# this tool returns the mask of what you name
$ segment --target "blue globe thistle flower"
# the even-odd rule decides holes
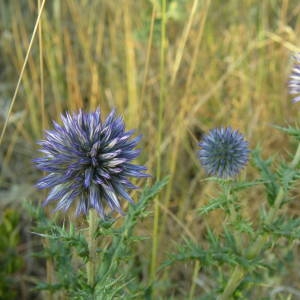
[[[292,71],[289,77],[289,81],[288,86],[289,90],[289,94],[294,96],[293,102],[299,102],[300,100],[300,52],[294,55],[294,65],[292,69]]]
[[[249,151],[247,142],[244,138],[243,135],[229,127],[227,128],[220,128],[212,129],[209,133],[205,135],[199,145],[202,149],[198,151],[200,162],[208,174],[222,178],[228,178],[237,175],[246,164],[248,160]]]
[[[45,156],[34,160],[37,168],[49,174],[38,181],[37,187],[41,189],[50,188],[51,190],[43,204],[46,205],[54,200],[58,202],[55,210],[67,211],[73,203],[77,202],[76,215],[87,214],[90,208],[94,208],[101,217],[105,217],[105,209],[107,205],[112,211],[116,211],[122,214],[122,210],[118,198],[120,196],[133,204],[132,199],[125,190],[138,188],[129,181],[127,177],[149,177],[144,172],[147,168],[129,163],[139,155],[140,150],[134,149],[140,140],[140,136],[131,139],[134,131],[125,131],[125,126],[121,117],[117,117],[113,110],[103,123],[101,119],[100,108],[94,112],[87,113],[80,111],[71,115],[67,113],[61,116],[63,124],[62,126],[53,121],[54,129],[45,131],[45,139],[37,143],[41,146],[40,150]]]

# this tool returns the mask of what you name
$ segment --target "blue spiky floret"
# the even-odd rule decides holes
[[[247,163],[249,154],[248,143],[244,138],[243,135],[229,127],[227,128],[217,128],[210,131],[205,135],[199,145],[202,149],[198,151],[199,158],[202,165],[208,174],[222,178],[228,178],[236,176]]]
[[[61,115],[62,126],[53,121],[54,129],[45,131],[45,139],[39,142],[40,150],[45,156],[34,160],[37,168],[49,174],[38,181],[37,187],[41,189],[52,188],[43,204],[47,206],[48,202],[57,201],[56,210],[67,211],[73,203],[77,202],[76,215],[87,214],[90,208],[94,208],[102,218],[106,216],[105,210],[107,206],[113,211],[114,210],[122,214],[122,210],[118,198],[120,196],[132,203],[132,199],[126,190],[138,188],[129,181],[127,177],[149,177],[144,173],[146,167],[129,163],[139,155],[140,150],[135,148],[140,140],[140,136],[132,138],[134,130],[125,131],[125,126],[121,117],[116,116],[114,109],[102,123],[100,109],[94,112],[86,113],[81,110],[77,113]]]
[[[293,95],[293,102],[299,102],[300,100],[300,51],[299,53],[295,53],[293,57],[294,61],[294,64],[290,75],[288,84],[289,92],[290,95]]]

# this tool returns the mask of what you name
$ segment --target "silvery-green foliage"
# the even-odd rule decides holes
[[[52,221],[46,218],[42,209],[37,207],[31,207],[31,213],[37,221],[37,225],[33,232],[48,240],[48,247],[38,254],[53,261],[55,272],[55,282],[51,283],[42,282],[38,284],[37,289],[51,291],[53,294],[58,293],[64,294],[67,299],[78,299],[82,300],[91,299],[107,300],[114,299],[143,299],[147,289],[143,283],[139,282],[134,266],[130,263],[134,254],[133,250],[136,242],[149,237],[134,236],[133,231],[139,221],[148,216],[149,212],[147,209],[148,204],[166,184],[168,179],[164,179],[150,187],[143,190],[139,200],[136,204],[130,206],[124,218],[121,226],[116,226],[116,220],[108,216],[103,219],[100,218],[97,226],[96,235],[100,241],[106,241],[98,244],[97,252],[99,264],[96,274],[96,285],[92,287],[87,284],[87,279],[85,269],[85,265],[89,258],[89,251],[84,228],[80,229],[76,228],[72,223],[65,225],[58,224],[56,220]]]
[[[285,207],[296,200],[292,197],[295,193],[300,175],[299,163],[300,159],[300,148],[299,145],[294,155],[290,155],[288,162],[277,157],[263,158],[259,147],[251,151],[250,163],[257,171],[256,178],[248,181],[240,178],[228,179],[212,177],[207,180],[215,182],[219,187],[219,193],[199,208],[198,212],[203,220],[208,220],[217,209],[221,214],[222,231],[217,233],[214,228],[207,226],[205,239],[199,245],[195,241],[187,240],[178,246],[177,252],[170,254],[163,267],[168,267],[176,262],[187,262],[193,260],[199,260],[202,270],[198,273],[199,279],[205,274],[209,278],[214,278],[213,283],[204,290],[199,289],[196,299],[258,299],[254,297],[262,297],[262,293],[268,294],[268,290],[272,290],[272,277],[280,277],[279,272],[283,272],[285,261],[291,257],[293,241],[300,239],[300,219],[287,214]],[[257,214],[251,217],[244,210],[252,205],[247,198],[253,188],[261,192],[263,186],[264,194],[260,194],[260,208]],[[277,128],[289,134],[299,143],[300,130],[295,127]]]

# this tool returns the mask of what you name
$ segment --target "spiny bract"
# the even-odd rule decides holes
[[[45,131],[45,139],[37,143],[41,146],[40,150],[45,156],[34,160],[38,169],[50,173],[38,181],[37,188],[52,188],[44,202],[44,206],[53,201],[58,201],[56,210],[67,211],[73,203],[77,202],[76,215],[87,214],[90,208],[94,208],[101,217],[105,217],[105,208],[108,204],[110,209],[123,213],[118,199],[118,195],[132,203],[133,201],[125,189],[138,188],[129,181],[127,177],[148,177],[144,172],[147,168],[129,163],[139,155],[140,150],[134,149],[140,140],[140,136],[131,138],[134,131],[125,131],[125,126],[121,117],[117,117],[113,110],[103,123],[101,120],[100,108],[94,112],[88,113],[81,111],[71,114],[67,113],[61,116],[63,124],[62,126],[53,121],[54,129]]]
[[[233,131],[230,127],[227,128],[220,128],[212,129],[208,134],[207,133],[199,144],[202,149],[198,151],[200,162],[208,174],[222,178],[228,178],[237,175],[246,164],[248,160],[249,151],[248,148],[248,144],[245,140],[242,134],[237,131]]]

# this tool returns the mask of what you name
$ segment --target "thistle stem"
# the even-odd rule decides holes
[[[290,162],[290,167],[293,168],[295,168],[298,164],[300,160],[300,144],[299,142],[298,147],[296,153],[291,163]]]
[[[243,279],[245,275],[245,271],[239,266],[237,266],[234,270],[230,278],[222,295],[217,296],[217,300],[224,300],[231,299],[231,296],[234,292],[240,283]]]
[[[89,209],[88,222],[89,226],[88,231],[88,239],[89,255],[89,259],[87,263],[87,275],[88,285],[92,287],[94,287],[96,279],[96,274],[97,256],[97,252],[96,254],[97,249],[97,245],[95,237],[95,233],[97,228],[97,216],[98,218],[97,212],[93,209]]]
[[[157,148],[158,149],[157,156],[157,162],[156,179],[160,181],[161,173],[161,148],[162,140],[164,125],[164,110],[166,94],[166,90],[165,83],[166,85],[165,62],[166,33],[166,18],[167,0],[161,0],[162,9],[161,32],[160,58],[160,93],[159,100],[158,121],[158,125]],[[153,232],[152,251],[151,256],[150,275],[150,279],[153,284],[156,275],[157,265],[157,256],[159,233],[158,233],[160,217],[159,199],[157,197],[154,201],[154,209]]]
[[[223,294],[218,296],[217,300],[224,300],[229,299],[243,278],[244,278],[245,272],[240,266],[237,266],[234,270],[229,280],[223,293]],[[228,203],[229,214],[230,222],[233,223],[236,221],[237,215],[235,205],[231,200],[232,195],[231,194],[231,186],[230,182],[226,182],[225,188],[225,192]],[[239,239],[237,235],[236,234],[234,235],[236,243],[239,243]]]
[[[196,279],[201,266],[199,261],[198,259],[195,263],[194,268],[192,284],[190,289],[189,296],[189,300],[190,300],[194,299],[194,296],[196,284]]]
[[[47,257],[46,264],[46,281],[48,285],[54,284],[54,271],[53,260],[49,257]],[[53,296],[53,294],[51,291],[47,291],[45,294],[45,299],[47,300],[51,300]],[[44,249],[48,249],[50,247],[48,238],[43,243],[43,245]]]
[[[244,278],[246,274],[246,270],[244,270],[241,266],[237,266],[234,270],[228,282],[222,295],[218,296],[217,300],[224,300],[229,299]],[[279,210],[285,195],[284,188],[280,187],[273,205],[270,209],[266,219],[266,223],[269,224],[273,222],[275,218],[278,214]],[[254,243],[247,254],[247,258],[252,258],[257,256],[262,250],[265,244],[268,240],[268,235],[264,235],[258,237]],[[298,164],[300,160],[300,142],[296,151],[296,152],[290,165],[291,168],[295,168]]]
[[[225,183],[225,187],[224,191],[226,196],[228,206],[227,207],[229,211],[229,220],[232,226],[237,221],[237,217],[238,217],[237,211],[233,197],[231,181],[229,181]],[[234,238],[238,249],[244,249],[242,248],[241,247],[241,241],[238,235],[238,232],[234,231]]]

